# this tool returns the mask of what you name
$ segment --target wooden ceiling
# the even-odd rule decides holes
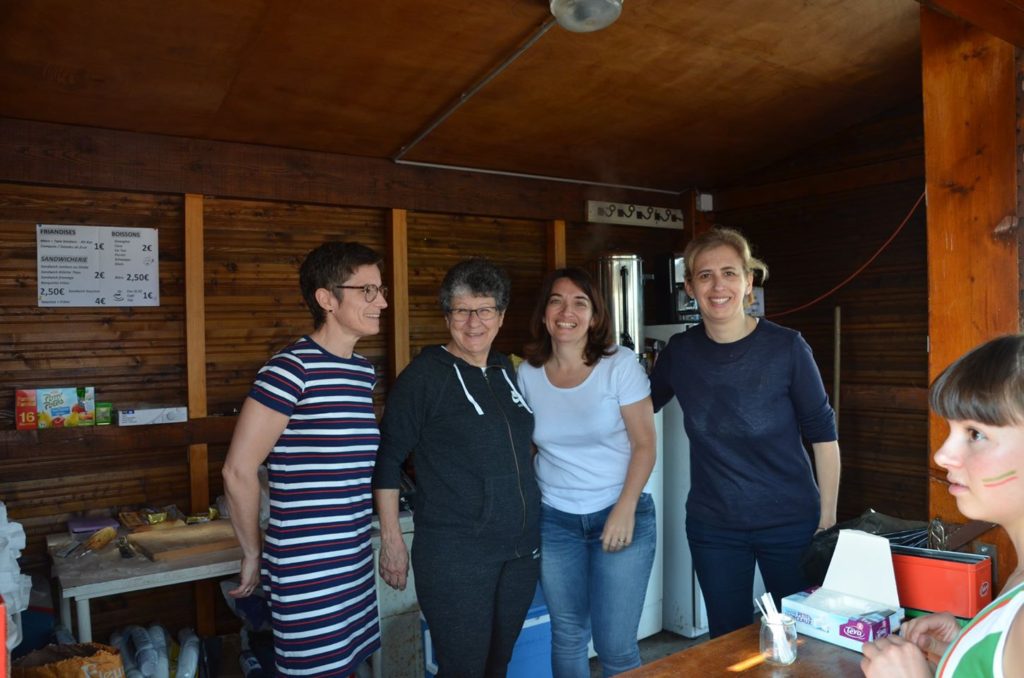
[[[920,98],[919,3],[910,0],[625,0],[620,21],[600,32],[576,35],[554,25],[404,155],[403,160],[670,190],[727,185],[748,172],[798,152],[855,123]],[[549,17],[546,0],[379,0],[372,2],[269,0],[88,0],[19,0],[0,4],[0,116],[215,140],[244,142],[377,158],[394,158],[447,109],[538,33]]]

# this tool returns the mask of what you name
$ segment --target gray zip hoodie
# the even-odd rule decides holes
[[[374,489],[399,489],[401,463],[412,453],[415,470],[414,520],[417,534],[428,530],[452,537],[469,537],[487,548],[505,550],[511,557],[529,554],[539,546],[539,517],[540,499],[530,451],[534,416],[516,387],[512,364],[505,355],[491,351],[486,369],[473,366],[439,346],[426,347],[399,376],[390,391],[381,425],[381,439],[373,480]]]

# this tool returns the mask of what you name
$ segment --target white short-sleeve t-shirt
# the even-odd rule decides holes
[[[535,415],[534,443],[539,450],[535,460],[536,475],[544,503],[560,511],[577,514],[593,513],[614,504],[621,493],[631,455],[630,443],[620,408],[637,402],[651,395],[648,378],[632,351],[616,347],[615,354],[600,359],[584,382],[573,388],[559,388],[552,385],[542,367],[533,367],[524,362],[518,369],[519,388]]]

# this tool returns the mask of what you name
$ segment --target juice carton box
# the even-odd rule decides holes
[[[95,425],[95,396],[94,387],[80,387],[76,388],[58,388],[36,389],[36,401],[38,425],[39,429],[48,428],[90,426]]]
[[[15,416],[16,428],[19,430],[34,430],[38,428],[36,396],[36,390],[32,389],[15,391]]]

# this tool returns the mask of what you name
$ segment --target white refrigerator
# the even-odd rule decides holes
[[[661,631],[663,627],[663,540],[664,528],[663,507],[664,491],[663,486],[664,474],[662,424],[662,416],[659,412],[655,417],[657,441],[656,449],[657,459],[646,488],[650,493],[655,506],[657,544],[656,551],[637,635],[638,639],[645,638]]]
[[[662,495],[661,512],[663,528],[661,549],[663,570],[662,585],[662,625],[664,629],[688,637],[696,637],[708,632],[705,603],[694,569],[685,531],[686,501],[690,486],[689,442],[683,427],[683,413],[675,398],[662,409],[660,456]],[[658,340],[667,343],[672,336],[689,328],[690,324],[647,325],[644,330],[646,340]]]

